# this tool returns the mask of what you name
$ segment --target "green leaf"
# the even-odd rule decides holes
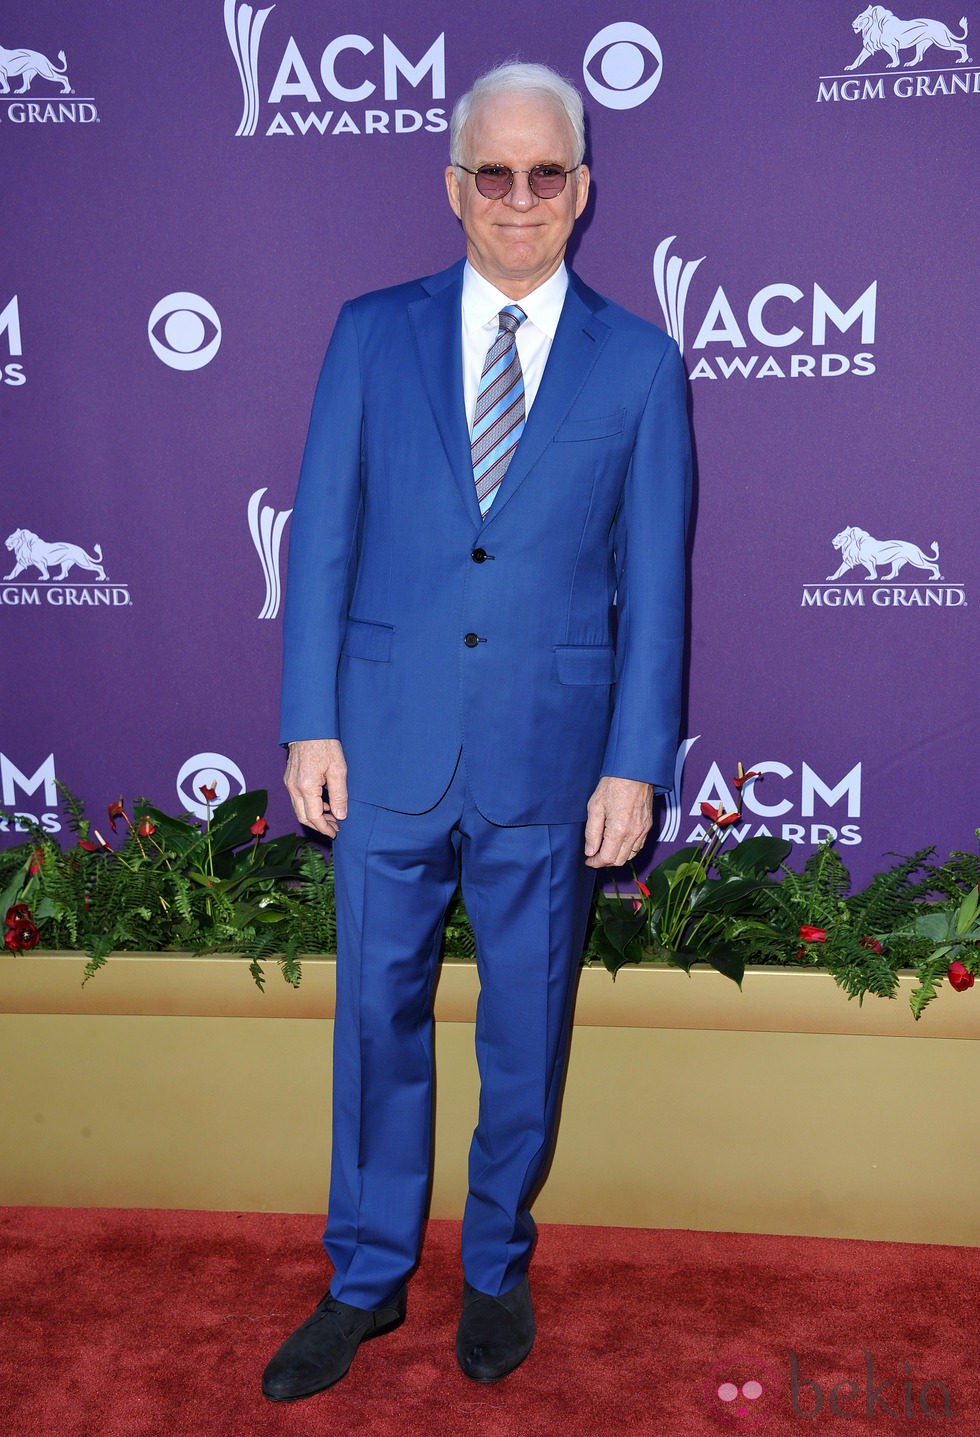
[[[645,927],[645,916],[641,913],[623,917],[613,914],[606,914],[596,924],[592,934],[592,947],[607,969],[614,974],[626,963],[639,963],[643,956],[643,946],[638,937]]]
[[[606,913],[601,920],[601,931],[615,950],[623,954],[645,929],[646,917],[642,911],[626,914]]]
[[[674,950],[669,953],[669,957],[671,964],[682,969],[689,974],[694,963],[702,959],[703,955],[699,953],[680,950]]]
[[[771,836],[762,835],[745,839],[738,847],[729,849],[718,856],[716,866],[720,872],[761,875],[775,871],[791,853],[793,846],[791,842]]]
[[[939,942],[951,936],[951,927],[950,916],[945,912],[929,912],[918,916],[914,922],[914,930],[919,935],[935,942]]]
[[[707,877],[707,871],[704,864],[695,860],[691,860],[666,871],[665,875],[669,889],[671,890],[684,884],[694,885],[703,883]]]
[[[734,945],[718,944],[703,956],[706,962],[712,967],[730,979],[741,989],[745,966],[743,955]]]
[[[223,850],[254,842],[254,836],[250,831],[257,818],[262,817],[268,804],[268,794],[266,790],[256,790],[229,797],[212,811],[210,830],[211,843],[214,848]]]
[[[976,918],[980,901],[980,891],[974,887],[965,897],[956,916],[956,932],[960,934],[967,933]]]
[[[29,853],[20,871],[16,872],[14,876],[0,895],[0,918],[4,916],[12,904],[16,902],[28,878],[28,869],[31,861]]]
[[[699,890],[692,906],[699,912],[714,913],[731,912],[741,906],[767,882],[764,876],[754,877],[727,877],[712,881]]]

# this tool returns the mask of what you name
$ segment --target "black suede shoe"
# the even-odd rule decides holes
[[[487,1383],[495,1382],[516,1368],[530,1352],[536,1335],[527,1275],[521,1282],[499,1298],[482,1293],[464,1281],[463,1307],[456,1338],[456,1353],[459,1364],[465,1375],[476,1381]]]
[[[376,1310],[366,1310],[337,1300],[328,1292],[308,1319],[287,1338],[266,1368],[262,1381],[262,1392],[271,1401],[290,1401],[309,1396],[328,1388],[345,1375],[361,1342],[389,1331],[400,1325],[405,1315],[406,1295],[403,1287],[389,1302]]]

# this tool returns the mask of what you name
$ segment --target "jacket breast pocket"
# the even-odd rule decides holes
[[[615,680],[615,652],[610,646],[591,646],[565,645],[556,647],[555,652],[557,675],[560,683],[568,685],[611,685]]]
[[[578,442],[612,437],[622,432],[625,422],[626,412],[623,408],[608,415],[590,418],[578,417],[568,420],[556,431],[555,438],[558,442]]]
[[[390,662],[392,640],[394,629],[393,625],[349,618],[342,649],[342,653],[346,656],[377,662]]]

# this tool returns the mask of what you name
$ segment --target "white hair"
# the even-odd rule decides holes
[[[584,114],[582,100],[578,91],[569,81],[547,66],[539,64],[510,61],[496,67],[477,79],[470,90],[458,99],[453,110],[450,125],[450,159],[452,164],[461,164],[463,160],[462,136],[475,105],[486,99],[508,93],[536,94],[548,98],[560,108],[568,120],[573,136],[572,164],[576,167],[582,163],[585,150]]]

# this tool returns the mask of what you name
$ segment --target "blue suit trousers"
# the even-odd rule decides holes
[[[433,1119],[433,990],[436,981],[445,909],[459,881],[474,928],[481,990],[476,1021],[476,1048],[481,1084],[478,1118],[469,1153],[469,1189],[463,1218],[462,1259],[465,1278],[480,1291],[499,1296],[520,1281],[529,1263],[535,1230],[529,1206],[550,1157],[566,1058],[573,996],[596,873],[583,863],[584,823],[495,826],[480,813],[467,785],[464,753],[447,792],[435,807],[422,814],[402,813],[352,800],[334,845],[338,936],[331,1183],[324,1245],[335,1268],[332,1295],[362,1308],[378,1308],[408,1278],[417,1260],[429,1193]]]

